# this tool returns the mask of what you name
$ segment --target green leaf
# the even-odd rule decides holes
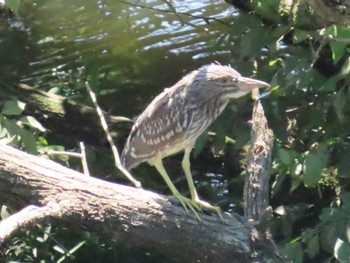
[[[335,244],[334,249],[334,257],[339,260],[340,263],[350,262],[350,244],[338,238]]]
[[[309,37],[309,35],[306,31],[295,29],[293,35],[293,43],[296,44],[301,42]]]
[[[58,95],[62,95],[61,89],[57,87],[55,87],[51,88],[48,92],[48,93]]]
[[[20,0],[6,0],[6,4],[10,9],[10,10],[16,14],[18,13],[18,11],[20,4]]]
[[[228,136],[225,136],[225,143],[228,144],[235,144],[236,142],[234,139]]]
[[[324,250],[329,253],[333,253],[333,246],[334,248],[335,241],[338,237],[338,232],[336,226],[333,224],[323,224],[321,230],[319,239],[322,250]]]
[[[335,64],[339,62],[340,58],[341,59],[345,52],[346,48],[346,44],[342,43],[333,42],[329,45],[331,46],[332,54],[333,63]]]
[[[204,148],[208,140],[208,137],[207,132],[205,132],[196,140],[195,147],[192,152],[193,157],[196,158],[197,158],[200,153]]]
[[[344,210],[348,212],[350,212],[350,194],[349,192],[345,192],[341,194],[341,199],[343,207]]]
[[[329,35],[336,39],[330,43],[330,46],[332,51],[332,55],[333,63],[335,64],[339,62],[339,61],[343,56],[346,50],[347,46],[347,44],[342,41],[342,43],[338,42],[337,43],[337,38],[340,39],[349,39],[350,41],[350,30],[348,27],[332,25],[333,26],[328,27],[324,32],[324,34]]]
[[[11,101],[6,101],[4,104],[1,112],[5,115],[20,115],[23,111],[25,107],[25,103],[22,102],[17,100],[9,100]]]
[[[339,75],[334,75],[326,80],[326,81],[321,84],[320,89],[321,91],[325,92],[334,91],[336,89],[338,81],[339,81],[340,77]]]
[[[36,139],[38,139],[38,143],[39,141],[42,145],[47,146],[48,146],[48,142],[44,137],[40,136]]]
[[[350,73],[350,58],[347,58],[345,62],[340,71],[339,75],[345,77],[349,75]]]
[[[278,154],[279,158],[283,164],[288,165],[292,162],[292,156],[290,155],[290,151],[286,150],[282,148],[279,148],[278,150]]]
[[[301,180],[299,176],[293,176],[291,181],[290,192],[290,193],[292,192],[299,187],[302,181]]]
[[[42,132],[45,132],[46,130],[34,117],[30,116],[25,116],[21,118],[20,121],[25,124],[31,127],[32,128],[36,129]]]
[[[310,153],[306,158],[304,164],[304,172],[302,178],[304,182],[305,185],[310,187],[314,186],[319,182],[323,168],[327,165],[328,155],[324,153],[320,152],[315,152],[317,153]]]
[[[339,120],[342,121],[344,120],[344,110],[346,106],[346,96],[344,93],[344,91],[340,91],[335,94],[335,97],[333,101],[333,105],[335,110],[335,112]]]
[[[310,258],[314,258],[319,252],[320,251],[320,247],[319,236],[316,234],[310,238],[306,244],[307,244],[307,252]]]
[[[23,143],[25,150],[30,153],[37,154],[37,151],[36,140],[33,134],[29,131],[24,129],[20,129],[19,131],[19,135],[22,143]]]
[[[287,260],[287,261],[284,262],[290,262],[299,263],[303,262],[303,251],[301,247],[300,242],[297,242],[293,243],[288,243],[283,247],[281,249],[281,254],[286,256]]]

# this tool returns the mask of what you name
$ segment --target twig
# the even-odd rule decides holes
[[[173,10],[169,10],[156,8],[150,6],[139,4],[137,4],[122,0],[118,0],[118,1],[127,5],[133,6],[136,7],[143,8],[154,11],[166,13],[170,13],[175,15],[179,18],[180,22],[183,22],[183,19],[178,17],[181,15],[197,19],[203,19],[208,25],[210,20],[223,24],[223,25],[231,27],[231,25],[219,19],[212,17],[207,17],[196,15],[190,14],[192,13],[180,12],[176,11],[176,13],[173,12]],[[191,23],[186,23],[192,26],[195,26]],[[168,6],[170,5],[166,2]]]
[[[83,142],[80,142],[80,146],[81,154],[82,166],[84,174],[90,176],[90,175],[87,162],[86,155],[85,146]]]
[[[95,106],[95,108],[98,114],[103,129],[106,135],[108,141],[111,147],[115,162],[115,165],[137,188],[142,188],[141,183],[134,178],[122,165],[120,160],[120,156],[118,152],[117,148],[114,143],[111,135],[108,129],[107,123],[103,115],[102,111],[97,102],[96,96],[92,90],[88,82],[85,83],[85,84],[91,98]]]
[[[0,226],[0,245],[17,231],[21,229],[27,229],[31,225],[40,223],[44,220],[48,220],[51,216],[56,216],[59,214],[60,208],[58,204],[52,203],[54,204],[48,204],[47,206],[39,207],[32,205],[26,207],[20,211],[1,221]]]
[[[85,175],[90,176],[86,156],[85,146],[84,146],[83,142],[80,142],[80,148],[81,152],[80,153],[63,151],[50,151],[46,154],[53,155],[64,155],[81,159],[83,171]]]

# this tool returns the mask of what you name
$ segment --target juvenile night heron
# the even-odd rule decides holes
[[[224,109],[231,98],[238,98],[245,95],[256,88],[271,86],[263,81],[243,77],[233,68],[216,64],[210,64],[202,67],[188,74],[173,86],[166,89],[154,99],[136,121],[127,140],[121,157],[124,167],[129,170],[146,161],[157,169],[167,184],[173,194],[180,202],[187,212],[188,207],[199,218],[197,212],[204,208],[215,210],[221,216],[219,207],[212,206],[208,203],[199,199],[195,188],[190,169],[190,153],[197,139],[218,116]],[[174,154],[184,150],[182,165],[190,191],[191,199],[184,196],[178,191],[167,174],[162,162],[163,158]]]

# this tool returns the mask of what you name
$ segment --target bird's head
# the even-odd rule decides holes
[[[237,71],[232,68],[228,66],[224,66],[216,64],[212,64],[205,66],[201,67],[197,72],[195,78],[200,84],[204,88],[203,92],[212,93],[221,94],[225,98],[238,98],[247,94],[253,90],[259,88],[269,88],[270,86],[268,83],[258,80],[252,78],[242,77]]]

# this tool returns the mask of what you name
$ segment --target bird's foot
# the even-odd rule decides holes
[[[214,211],[216,212],[222,221],[224,221],[223,217],[222,216],[220,207],[216,206],[213,206],[206,202],[199,199],[194,199],[196,200],[190,199],[188,198],[179,193],[173,195],[180,201],[186,212],[187,214],[189,209],[194,213],[198,220],[202,220],[201,219],[198,213],[202,211],[202,208]]]
[[[199,216],[198,211],[201,211],[201,206],[196,202],[191,199],[188,198],[179,193],[174,194],[174,195],[179,201],[184,208],[187,214],[189,208],[195,215],[198,220],[202,220],[201,219]]]
[[[218,215],[222,221],[224,221],[223,217],[221,213],[221,210],[219,206],[213,206],[207,202],[203,201],[199,199],[196,199],[191,201],[195,203],[201,208],[204,208],[210,210],[215,211]]]

